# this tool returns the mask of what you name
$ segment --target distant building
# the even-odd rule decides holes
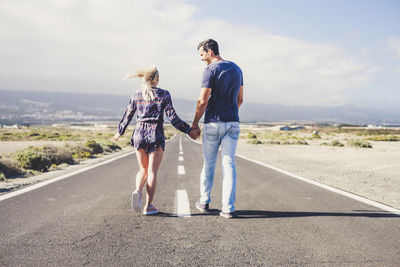
[[[268,129],[274,131],[288,131],[301,130],[306,128],[303,126],[291,126],[287,125],[283,126],[282,125],[278,125],[278,126],[269,127]]]
[[[302,126],[289,126],[285,125],[287,126],[283,126],[278,129],[281,131],[288,131],[301,130],[306,128]]]
[[[383,128],[383,126],[381,125],[377,125],[369,124],[368,123],[367,128],[373,128],[374,129],[379,128]]]
[[[21,129],[22,127],[22,126],[18,124],[10,125],[5,125],[1,124],[1,128],[10,128]]]

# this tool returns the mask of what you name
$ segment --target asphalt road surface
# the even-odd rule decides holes
[[[293,178],[241,158],[237,158],[238,179],[237,190],[237,218],[228,220],[219,216],[221,205],[221,171],[219,158],[212,197],[211,212],[206,214],[198,212],[194,205],[199,196],[199,176],[202,165],[201,146],[181,135],[168,142],[159,174],[158,186],[154,204],[162,213],[155,216],[143,216],[134,213],[130,206],[131,193],[134,189],[134,178],[138,168],[136,158],[133,154],[28,192],[0,201],[0,265],[63,266],[167,266],[174,265],[193,266],[298,265],[329,266],[400,266],[400,217],[393,214]]]

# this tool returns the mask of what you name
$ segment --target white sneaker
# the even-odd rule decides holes
[[[140,213],[142,209],[142,193],[138,191],[134,191],[132,194],[132,207],[135,212]]]
[[[148,207],[143,210],[143,215],[153,215],[158,213],[158,211],[153,205],[149,205]]]

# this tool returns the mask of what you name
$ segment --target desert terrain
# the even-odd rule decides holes
[[[264,128],[258,129],[242,127],[242,137],[239,141],[237,153],[246,157],[284,170],[303,177],[347,191],[361,196],[400,209],[400,142],[392,141],[374,141],[366,140],[373,135],[368,135],[368,131],[361,135],[356,131],[319,133],[319,138],[312,138],[312,130],[305,130],[289,132],[275,132]],[[256,144],[247,138],[249,132],[260,136],[270,137],[275,134],[275,140],[258,138],[263,144]],[[373,147],[352,146],[354,140],[362,140]],[[331,145],[335,140],[344,146]],[[308,144],[295,144],[299,140]],[[287,142],[295,143],[293,144],[281,145]]]
[[[400,129],[382,129],[377,130],[362,128],[349,129],[339,128],[324,128],[320,129],[310,128],[291,131],[281,131],[276,128],[243,125],[237,150],[237,154],[275,167],[303,177],[347,191],[361,196],[400,209],[400,141]],[[91,136],[101,136],[110,139],[113,131],[101,129],[78,129],[68,130],[68,134],[58,129],[45,128],[46,136],[51,136],[53,131],[67,135],[70,134],[70,140],[66,137],[62,140],[47,137],[36,140],[22,136],[20,141],[13,139],[0,142],[0,155],[12,157],[12,153],[31,146],[40,146],[49,145],[61,147],[78,143]],[[25,175],[18,177],[13,177],[0,182],[0,190],[9,190],[50,178],[54,177],[54,172],[41,173],[28,171]],[[52,169],[59,172],[72,167],[63,164]],[[176,131],[168,125],[166,132],[169,139]],[[130,136],[127,132],[124,142],[126,146]],[[14,134],[23,132],[28,130],[14,130]],[[95,159],[85,159],[85,163],[90,161]],[[125,153],[126,149],[116,154]],[[72,165],[73,169],[79,168]]]

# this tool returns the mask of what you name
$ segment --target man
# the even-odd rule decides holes
[[[243,101],[243,79],[241,69],[234,63],[229,61],[223,60],[219,54],[219,50],[217,42],[211,39],[207,39],[199,44],[198,48],[201,58],[207,65],[203,73],[202,86],[192,126],[195,129],[200,132],[198,123],[205,111],[202,141],[204,164],[200,178],[200,198],[196,203],[196,208],[202,212],[209,211],[210,196],[213,184],[216,163],[219,147],[221,147],[223,178],[222,203],[222,210],[219,215],[226,218],[231,218],[235,216],[234,209],[236,190],[236,177],[235,154],[240,131],[238,110]],[[190,136],[196,138],[195,130]]]

